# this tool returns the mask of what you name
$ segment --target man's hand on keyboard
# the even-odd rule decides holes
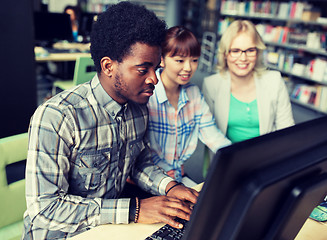
[[[191,188],[186,187],[182,184],[180,185],[176,185],[176,187],[174,187],[174,184],[170,191],[169,189],[169,183],[167,187],[168,188],[169,192],[168,190],[167,196],[172,197],[188,202],[193,205],[196,203],[199,193],[195,190]]]
[[[168,193],[168,196],[158,196],[140,200],[140,207],[138,223],[157,223],[162,222],[170,225],[175,228],[181,228],[184,226],[182,224],[174,220],[177,217],[188,221],[192,212],[192,207],[196,202],[198,196],[198,192],[192,189],[186,187],[182,185],[177,186]]]

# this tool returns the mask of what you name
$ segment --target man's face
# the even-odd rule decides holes
[[[155,47],[140,43],[135,43],[131,48],[131,53],[123,59],[122,63],[115,62],[115,66],[113,70],[113,84],[109,93],[110,96],[119,103],[123,104],[129,100],[138,103],[142,104],[146,104],[153,93],[154,87],[158,82],[155,72],[160,62],[161,51],[160,47]]]

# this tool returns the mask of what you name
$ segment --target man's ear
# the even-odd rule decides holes
[[[113,73],[113,69],[114,61],[110,59],[112,58],[107,57],[103,57],[100,61],[101,69],[102,69],[102,73],[109,77],[111,77]]]

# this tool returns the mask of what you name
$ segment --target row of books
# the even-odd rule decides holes
[[[324,112],[327,112],[327,86],[320,85],[310,86],[312,85],[299,84],[295,85],[295,86],[291,96],[292,99],[295,99],[302,103],[308,104]]]
[[[263,1],[257,0],[249,1],[227,0],[222,0],[221,5],[221,12],[225,14],[249,15],[260,16],[277,17],[283,19],[294,19],[311,20],[309,21],[316,20],[313,18],[312,20],[313,14],[310,14],[309,19],[307,12],[313,13],[312,11],[316,12],[317,11],[312,5],[305,1],[291,1],[287,2],[273,1]],[[316,19],[320,17],[320,11],[314,15]]]
[[[256,24],[256,28],[259,33],[262,37],[265,42],[271,42],[281,44],[287,44],[294,45],[300,47],[304,47],[312,49],[316,49],[326,51],[327,45],[327,31],[311,31],[299,28],[294,27],[282,26],[274,26],[270,24]],[[234,19],[233,17],[228,17],[219,20],[218,29],[218,33],[220,36],[224,32]]]
[[[275,48],[268,48],[264,53],[264,60],[266,65],[275,67],[279,69],[290,73],[296,76],[303,77],[319,82],[327,83],[327,59],[320,57],[313,58],[304,56],[295,52],[278,50],[276,52]]]
[[[256,26],[257,30],[262,37],[264,41],[269,42],[273,42],[281,44],[285,43],[288,44],[293,44],[297,45],[304,46],[311,49],[321,49],[325,50],[327,45],[327,35],[326,31],[321,32],[315,31],[311,31],[299,28],[284,26],[275,26],[268,24],[257,24]]]
[[[294,56],[295,54],[290,52],[286,52],[281,50],[277,50],[277,52],[273,47],[272,49],[268,48],[266,49],[268,50],[264,51],[263,56],[264,62],[266,66],[272,66],[286,72],[292,72],[293,67],[294,63]]]

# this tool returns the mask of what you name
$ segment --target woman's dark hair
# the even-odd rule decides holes
[[[130,53],[131,46],[138,42],[144,43],[153,46],[160,46],[164,39],[166,32],[166,26],[165,22],[159,19],[153,12],[148,10],[143,6],[127,2],[122,2],[111,6],[103,13],[99,15],[92,28],[91,37],[91,46],[90,48],[92,57],[94,61],[97,72],[101,72],[100,60],[106,56],[108,57],[121,63],[124,57]]]
[[[190,56],[199,57],[201,53],[201,46],[194,34],[188,29],[182,26],[177,26],[169,28],[166,34],[165,40],[162,45],[162,53],[163,57],[167,55],[171,57],[178,55],[179,56]]]
[[[64,12],[65,14],[67,10],[72,10],[75,14],[76,20],[79,20],[80,18],[81,13],[81,9],[77,6],[67,5],[64,10]]]

